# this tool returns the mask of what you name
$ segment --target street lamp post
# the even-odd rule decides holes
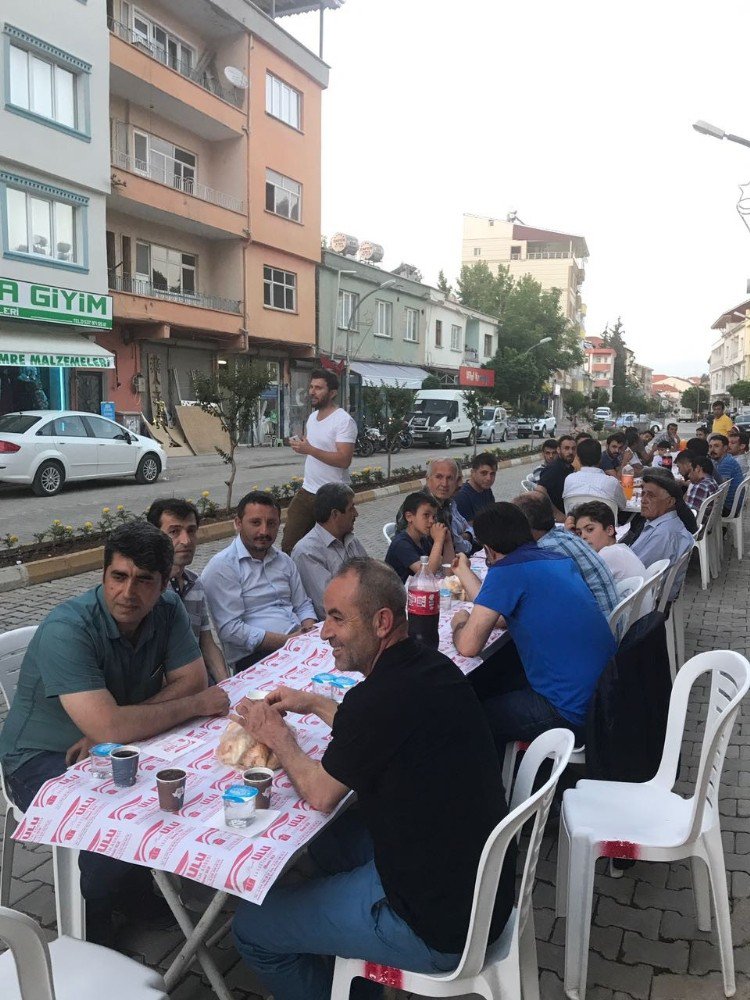
[[[547,343],[552,341],[552,337],[546,337],[530,347],[520,355],[520,359],[526,357],[530,352]],[[520,408],[521,394],[519,390],[518,396],[517,411],[518,411],[517,420],[520,415]],[[531,447],[533,448],[534,439],[533,422],[532,420],[531,443]]]
[[[728,133],[719,127],[704,121],[700,120],[692,125],[697,132],[720,139],[725,139],[745,146],[750,147],[750,140],[740,136]]]
[[[346,337],[343,380],[343,388],[342,397],[346,411],[348,412],[349,406],[349,385],[350,341],[351,335],[354,331],[354,322],[358,317],[362,304],[372,295],[385,288],[397,285],[398,278],[391,278],[379,284],[359,300],[349,316],[346,328]]]

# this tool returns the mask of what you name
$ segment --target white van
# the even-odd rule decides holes
[[[611,419],[612,415],[612,411],[610,407],[606,406],[601,406],[596,409],[595,414],[595,420],[606,419]]]
[[[475,431],[466,412],[464,390],[448,389],[436,389],[432,390],[419,390],[416,394],[412,413],[409,422],[416,443],[435,443],[447,448],[456,441],[464,440],[469,444],[473,444]]]

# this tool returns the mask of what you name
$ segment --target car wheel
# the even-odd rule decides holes
[[[450,431],[446,431],[443,440],[443,447],[447,449],[450,448],[452,440],[452,435]]]
[[[140,484],[148,484],[156,482],[161,470],[160,462],[157,456],[152,453],[148,453],[142,457],[138,465],[135,475],[136,482]]]
[[[491,445],[495,442],[495,432],[493,429],[491,432],[488,440]]]
[[[35,475],[32,485],[32,490],[36,496],[53,496],[60,492],[65,480],[65,475],[63,467],[59,462],[53,461],[47,461],[40,466]]]

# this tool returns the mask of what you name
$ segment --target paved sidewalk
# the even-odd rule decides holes
[[[638,863],[619,880],[609,879],[601,862],[595,887],[588,1000],[718,1000],[723,996],[716,936],[696,931],[688,865]],[[723,774],[721,804],[726,862],[733,905],[733,927],[738,999],[750,1000],[750,709],[745,705],[739,716]],[[686,582],[686,655],[714,648],[732,648],[747,656],[750,645],[750,557],[739,563],[729,547],[721,575],[706,592],[701,591],[696,556]],[[563,1000],[562,982],[564,921],[554,916],[556,830],[547,833],[540,858],[534,899],[542,1000]],[[55,917],[50,854],[44,847],[16,847],[11,905],[36,917],[53,937]],[[0,628],[11,628],[38,621],[56,602],[95,583],[99,574],[85,575],[0,595]],[[214,949],[215,958],[237,1000],[256,1000],[262,994],[239,960],[227,934]],[[175,932],[130,935],[123,943],[146,963],[165,967],[175,955],[180,939]],[[385,547],[381,531],[383,522],[393,518],[393,497],[364,505],[355,529],[372,555],[382,555]],[[688,713],[688,737],[683,748],[681,778],[693,777],[698,762],[701,703],[697,700]],[[172,1000],[210,1000],[214,993],[194,970],[172,993]],[[512,469],[500,474],[495,488],[499,500],[514,496],[524,470]],[[200,547],[196,565],[200,565],[225,542]]]

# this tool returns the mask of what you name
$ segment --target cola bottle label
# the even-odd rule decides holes
[[[425,591],[410,589],[408,593],[408,615],[434,615],[439,614],[439,591]]]

